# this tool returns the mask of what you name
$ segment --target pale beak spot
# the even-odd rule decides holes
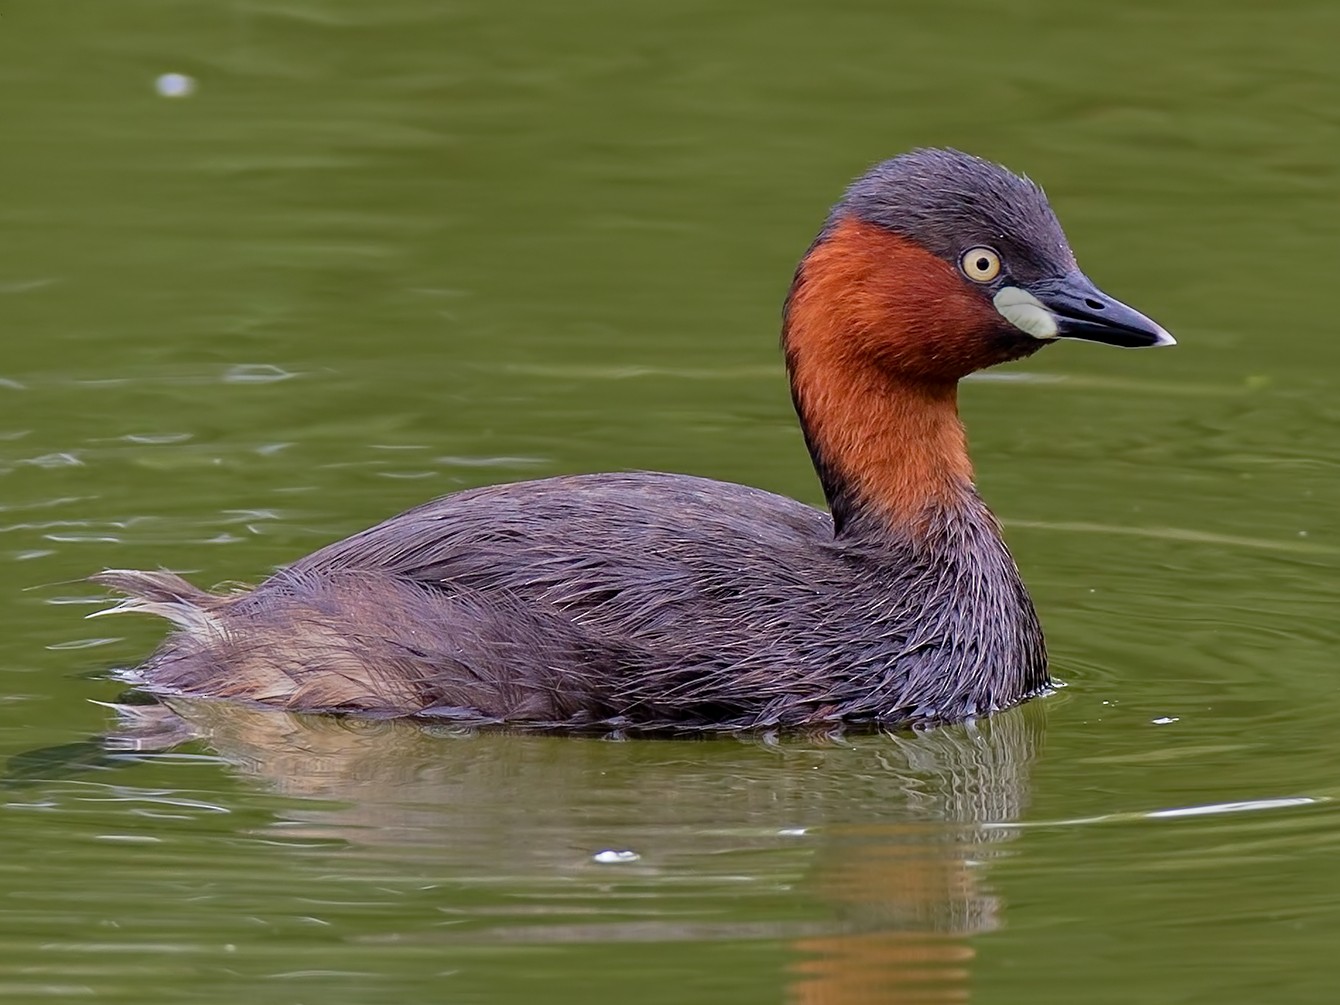
[[[1049,340],[1058,337],[1059,328],[1055,315],[1027,290],[1012,286],[1003,288],[993,297],[993,303],[998,312],[1015,327],[1036,339]]]

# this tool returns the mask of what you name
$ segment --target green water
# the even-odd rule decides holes
[[[1334,297],[1340,212],[1340,6],[1316,2],[802,4],[292,0],[14,0],[0,14],[0,713],[0,992],[6,999],[184,1003],[545,1002],[1331,1002],[1340,918],[1337,650],[1340,351]],[[1067,343],[963,390],[982,490],[1001,515],[1047,628],[1062,692],[978,727],[916,736],[669,743],[433,734],[214,708],[188,710],[204,737],[163,753],[105,751],[118,686],[101,674],[148,651],[161,629],[148,621],[84,621],[96,593],[78,579],[102,567],[174,567],[205,583],[248,578],[432,495],[497,480],[632,466],[694,472],[820,500],[790,410],[774,340],[789,273],[842,185],[874,159],[944,142],[1002,160],[1045,183],[1088,273],[1178,334],[1179,349],[1137,354]],[[154,79],[175,71],[198,81],[189,97],[159,97]]]

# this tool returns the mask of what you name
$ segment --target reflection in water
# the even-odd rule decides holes
[[[967,938],[999,926],[1002,906],[985,882],[982,872],[1012,830],[989,826],[1018,819],[1029,795],[1029,768],[1041,736],[1043,709],[1037,704],[992,719],[976,731],[938,730],[912,738],[881,737],[888,746],[877,755],[891,777],[900,780],[902,803],[892,800],[882,817],[903,816],[903,821],[829,827],[814,870],[813,886],[841,922],[837,932],[794,940],[793,947],[802,957],[793,967],[792,1000],[800,1005],[967,1001],[969,966],[975,952]]]
[[[871,735],[816,742],[746,740],[609,742],[587,739],[444,731],[398,722],[299,716],[223,703],[174,701],[172,706],[123,707],[123,726],[108,742],[123,749],[158,749],[195,735],[230,762],[281,794],[322,802],[297,804],[278,825],[288,837],[341,840],[366,853],[436,862],[464,879],[500,875],[542,899],[548,882],[589,877],[596,836],[620,830],[635,840],[640,862],[619,875],[643,884],[639,897],[668,897],[684,887],[686,861],[697,879],[715,854],[787,850],[787,866],[816,898],[826,920],[801,924],[742,922],[703,924],[682,919],[582,924],[561,916],[556,924],[453,932],[452,938],[559,943],[771,938],[787,942],[789,1001],[807,1004],[967,1001],[972,936],[999,926],[1002,909],[982,873],[1013,829],[990,826],[1018,819],[1028,798],[1030,766],[1042,737],[1046,710],[1037,702],[972,727],[949,727],[917,735]]]

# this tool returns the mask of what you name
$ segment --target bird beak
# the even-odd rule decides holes
[[[1176,345],[1176,341],[1170,333],[1148,317],[1104,293],[1080,272],[1074,271],[1064,276],[1030,283],[1028,288],[1013,286],[1003,287],[992,300],[998,312],[1016,327],[1039,339],[1071,338],[1130,348]]]

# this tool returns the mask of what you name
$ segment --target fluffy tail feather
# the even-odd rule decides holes
[[[355,711],[378,715],[447,715],[491,721],[501,719],[560,721],[596,702],[586,691],[597,654],[585,632],[559,612],[508,594],[491,595],[464,587],[427,585],[379,571],[348,569],[311,574],[279,573],[254,590],[223,594],[209,593],[166,571],[108,570],[91,578],[126,596],[117,604],[94,615],[137,612],[162,616],[177,628],[132,676],[153,693],[246,699],[294,711]]]
[[[201,590],[175,574],[167,571],[106,570],[91,577],[93,581],[124,595],[124,599],[110,607],[90,614],[89,618],[122,613],[144,613],[162,617],[189,634],[205,638],[221,634],[221,624],[215,613],[229,598]]]

